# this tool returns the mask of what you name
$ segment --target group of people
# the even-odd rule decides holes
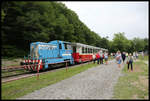
[[[134,61],[136,57],[137,60],[138,56],[138,53],[136,52],[133,53],[133,56],[130,52],[129,54],[125,52],[122,52],[122,53],[119,51],[116,52],[118,53],[112,53],[110,54],[112,57],[113,55],[116,60],[119,68],[121,68],[121,66],[122,60],[124,64],[125,60],[128,60],[126,62],[128,65],[128,70],[129,72],[129,68],[131,64],[131,71],[133,71],[133,59]],[[96,60],[97,62],[97,64],[105,64],[103,62],[105,59],[105,63],[107,66],[108,62],[108,52],[107,51],[103,53],[104,52],[100,51],[99,52],[94,54],[93,57],[94,64]]]
[[[96,60],[97,62],[97,64],[104,64],[104,59],[107,66],[108,62],[108,52],[104,52],[104,54],[101,49],[99,52],[94,54],[93,57],[94,64]]]
[[[130,54],[123,52],[122,55],[120,51],[117,51],[115,58],[116,57],[117,64],[118,62],[118,66],[120,69],[121,65],[121,61],[123,60],[123,64],[126,58],[127,58],[126,64],[127,62],[128,65],[128,71],[129,69],[130,64],[131,66],[131,71],[133,71],[133,60],[134,58],[132,54],[130,52]]]

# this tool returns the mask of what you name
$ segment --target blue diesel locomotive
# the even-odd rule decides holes
[[[30,55],[29,53],[28,57],[24,57],[24,62],[20,64],[23,65],[24,65],[24,69],[32,71],[43,70],[48,69],[49,65],[50,64],[54,64],[68,62],[70,64],[74,64],[74,60],[72,56],[73,51],[72,50],[71,44],[72,43],[63,41],[55,40],[53,41],[51,41],[47,43],[41,42],[34,42],[30,44]]]

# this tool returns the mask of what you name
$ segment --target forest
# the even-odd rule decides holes
[[[22,57],[28,54],[29,52],[29,46],[31,42],[48,42],[54,40],[59,40],[71,42],[76,42],[99,47],[108,49],[110,53],[111,52],[116,52],[117,50],[129,52],[138,51],[148,51],[148,38],[140,38],[136,37],[131,40],[130,40],[125,37],[125,33],[123,32],[114,33],[114,37],[113,40],[108,40],[108,37],[102,37],[97,33],[91,30],[81,21],[76,13],[70,9],[66,7],[64,3],[53,1],[54,2],[46,1],[42,2],[42,1],[9,1],[3,1],[1,4],[1,36],[2,46],[1,51],[2,57]]]

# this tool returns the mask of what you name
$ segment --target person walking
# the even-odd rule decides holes
[[[121,68],[121,56],[122,58],[121,53],[120,51],[117,51],[116,56],[117,63],[119,68]]]
[[[136,62],[136,54],[137,53],[133,52],[133,58]]]
[[[141,52],[142,58],[143,60],[144,58],[144,52],[143,51]],[[137,56],[138,58],[138,53]]]
[[[136,50],[136,59],[138,59],[138,52]],[[144,58],[144,53],[143,55],[143,60]],[[142,51],[142,53],[143,53],[143,52]]]
[[[108,63],[108,53],[106,51],[104,55],[106,66]]]
[[[131,70],[133,73],[133,57],[131,53],[130,53],[127,59],[128,69],[129,72],[129,67],[131,64]]]
[[[124,51],[122,54],[122,58],[123,62],[124,63],[126,56]]]
[[[103,59],[104,55],[102,51],[99,52],[100,58],[100,64],[103,64]]]

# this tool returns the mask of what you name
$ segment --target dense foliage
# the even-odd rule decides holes
[[[112,42],[110,41],[106,38],[102,38],[96,33],[90,30],[85,24],[80,21],[78,15],[73,11],[69,9],[63,4],[59,2],[48,2],[50,1],[40,2],[42,1],[34,2],[30,1],[26,2],[25,1],[19,2],[14,1],[8,2],[2,2],[1,13],[1,19],[2,27],[1,25],[2,41],[2,56],[7,57],[12,57],[16,56],[16,57],[20,56],[21,57],[28,54],[29,52],[29,43],[39,41],[44,42],[48,42],[54,40],[60,40],[72,42],[77,42],[86,44],[100,47],[109,49],[112,52],[118,50],[118,49],[122,51],[129,51],[132,46],[139,47],[137,51],[145,49],[145,50],[148,49],[148,39],[142,39],[136,38],[133,40],[129,40],[125,37],[123,33],[116,33],[114,38]],[[141,44],[141,42],[146,44]]]

